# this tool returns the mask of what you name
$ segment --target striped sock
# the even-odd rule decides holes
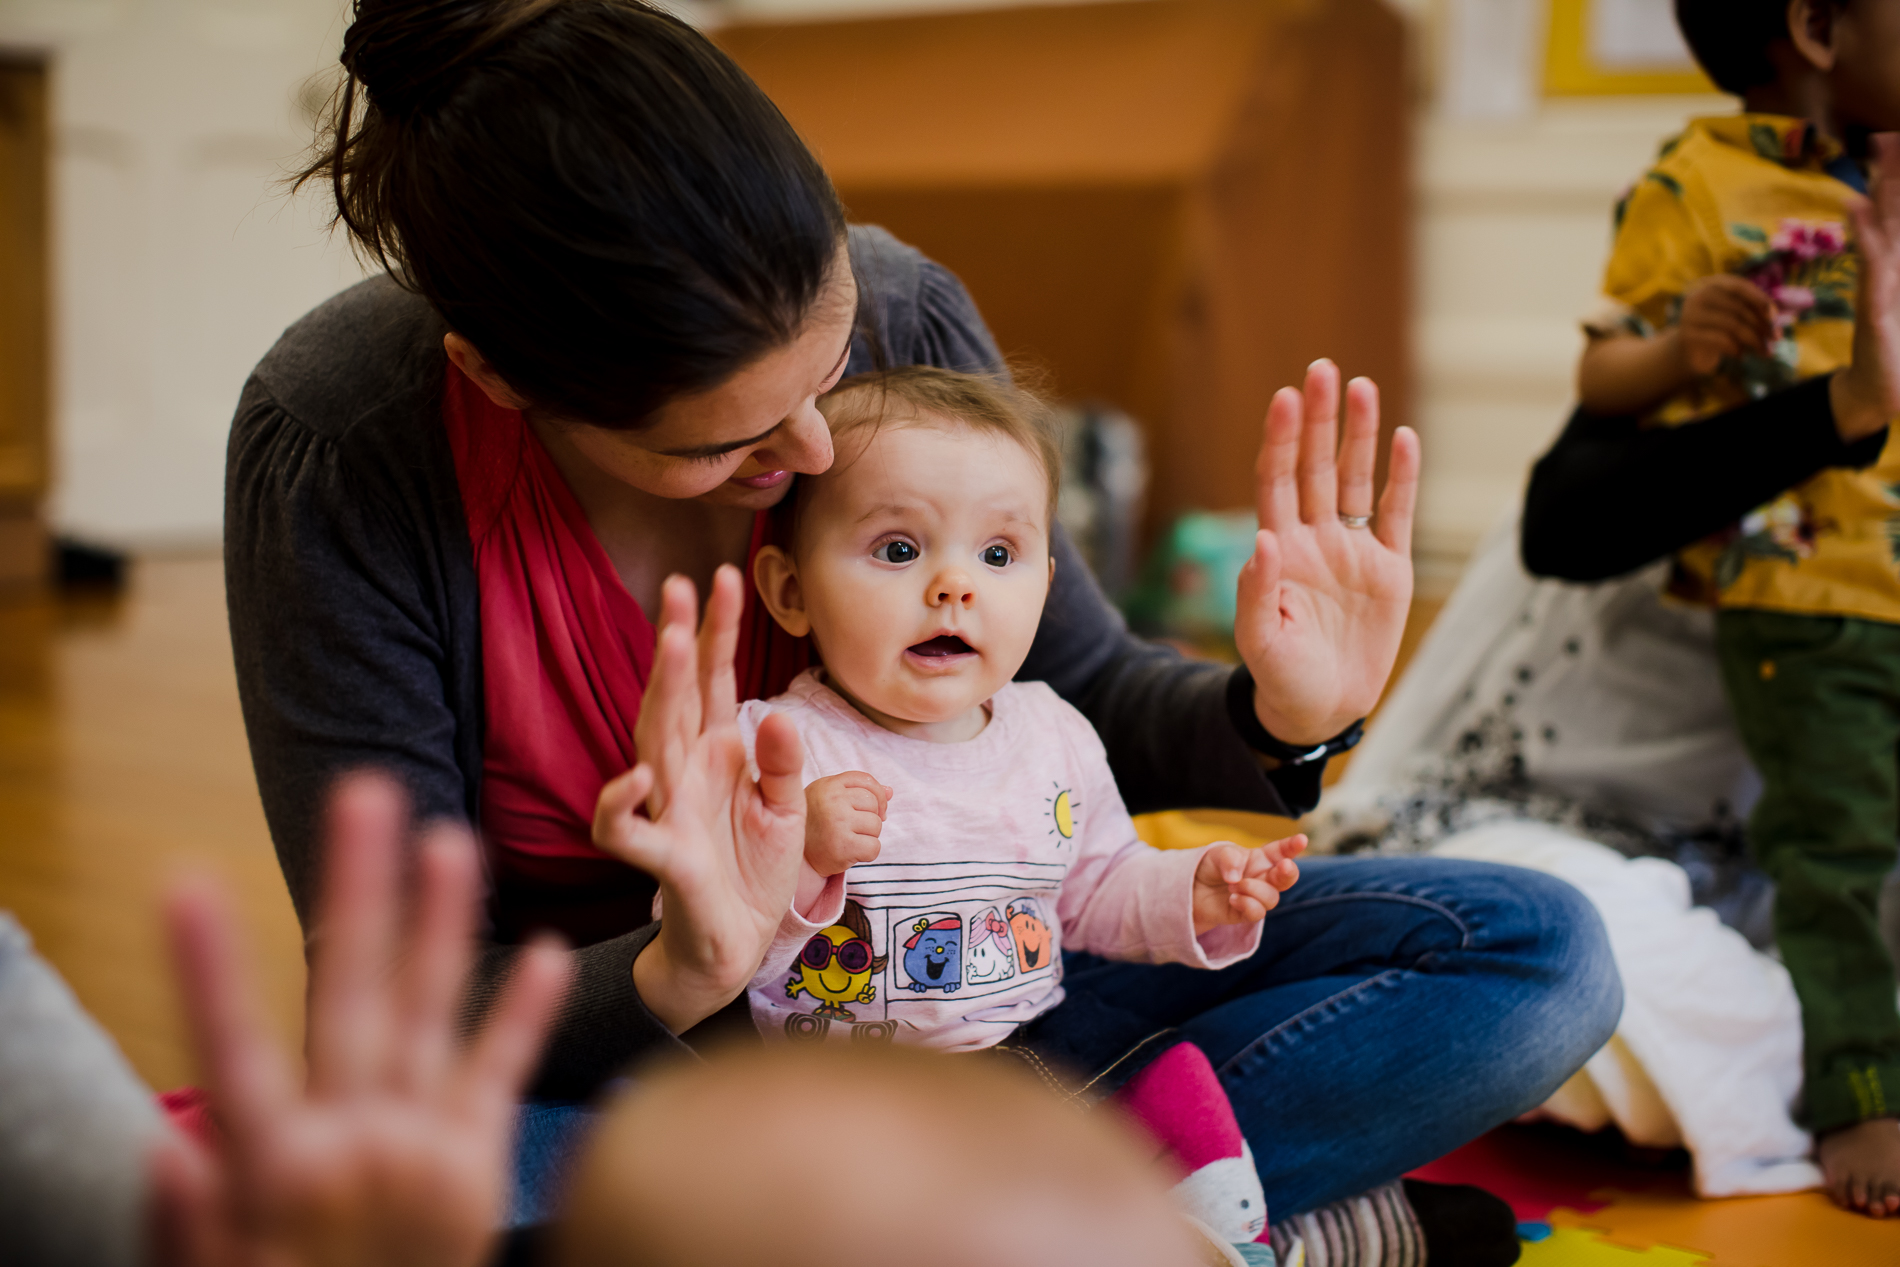
[[[1305,1243],[1305,1267],[1425,1267],[1426,1255],[1422,1230],[1398,1180],[1275,1224],[1270,1229],[1271,1244],[1279,1261],[1287,1262],[1296,1237]]]

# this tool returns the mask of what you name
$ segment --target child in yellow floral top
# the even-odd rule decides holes
[[[1900,1212],[1900,1028],[1893,965],[1878,931],[1875,899],[1895,859],[1900,810],[1900,451],[1891,434],[1872,466],[1826,469],[1676,558],[1672,591],[1716,607],[1718,646],[1730,704],[1765,788],[1748,826],[1752,846],[1776,884],[1776,937],[1801,999],[1805,1034],[1805,1113],[1836,1200],[1880,1217]],[[1593,413],[1643,415],[1651,425],[1680,426],[1850,364],[1860,261],[1852,245],[1853,209],[1866,189],[1863,170],[1846,145],[1900,127],[1900,0],[1677,0],[1677,18],[1700,63],[1721,87],[1744,98],[1744,114],[1693,120],[1619,206],[1603,311],[1593,316],[1579,375],[1581,405]]]

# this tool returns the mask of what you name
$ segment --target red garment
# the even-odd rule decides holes
[[[521,412],[498,407],[453,364],[448,367],[442,408],[473,548],[479,590],[485,698],[484,765],[480,825],[494,889],[492,905],[498,934],[513,939],[536,927],[556,927],[579,945],[628,931],[647,923],[652,882],[592,847],[591,826],[600,787],[636,764],[634,729],[655,648],[656,631],[624,586],[573,493]],[[778,694],[811,660],[809,644],[778,629],[748,583],[736,664],[742,699]],[[747,562],[767,537],[773,518],[761,513],[755,521]]]

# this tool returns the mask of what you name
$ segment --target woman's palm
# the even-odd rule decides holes
[[[1372,383],[1359,379],[1348,386],[1345,440],[1334,457],[1340,390],[1336,368],[1324,360],[1310,369],[1304,393],[1285,388],[1274,400],[1257,469],[1258,541],[1240,579],[1235,643],[1256,682],[1256,709],[1268,732],[1291,743],[1317,742],[1337,733],[1374,707],[1394,664],[1409,609],[1411,591],[1410,536],[1419,465],[1416,436],[1404,428],[1393,439],[1390,478],[1374,520],[1373,475],[1378,436],[1378,399]]]

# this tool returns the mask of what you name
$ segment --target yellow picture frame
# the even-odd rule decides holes
[[[1629,71],[1607,69],[1597,64],[1591,50],[1591,0],[1550,0],[1544,91],[1546,96],[1573,96],[1714,94],[1720,91],[1698,68]]]

